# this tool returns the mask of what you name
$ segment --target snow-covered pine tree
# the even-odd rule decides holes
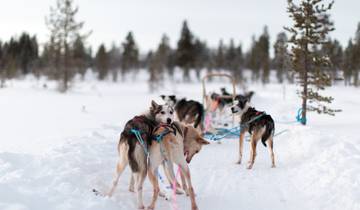
[[[300,95],[302,99],[302,118],[306,119],[307,111],[315,111],[320,114],[322,113],[332,115],[333,115],[340,110],[333,109],[327,106],[335,99],[333,97],[321,95],[319,91],[324,90],[327,86],[331,86],[331,78],[325,70],[324,72],[324,67],[330,65],[328,57],[322,55],[316,50],[328,41],[328,33],[334,30],[333,23],[330,19],[328,12],[332,7],[334,2],[333,1],[324,6],[324,0],[301,0],[299,4],[294,3],[294,0],[288,0],[288,12],[293,22],[293,26],[284,28],[291,33],[291,37],[289,41],[292,45],[292,51],[291,55],[292,59],[293,69],[298,75],[299,82],[302,88]],[[302,120],[302,124],[306,125],[306,120]]]

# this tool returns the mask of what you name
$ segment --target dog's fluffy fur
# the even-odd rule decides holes
[[[165,102],[165,103],[173,107],[174,107],[176,114],[177,120],[184,123],[188,124],[192,124],[195,128],[197,128],[202,132],[204,131],[203,122],[202,124],[204,117],[204,108],[202,104],[196,101],[192,100],[186,100],[186,98],[184,98],[180,100],[177,99],[175,95],[162,95],[160,96]]]
[[[240,115],[240,125],[242,125],[240,134],[239,145],[239,158],[237,162],[239,165],[242,160],[243,148],[243,144],[246,131],[251,134],[250,143],[251,144],[249,166],[246,168],[251,169],[255,161],[256,153],[256,149],[257,143],[260,139],[265,147],[268,146],[271,158],[272,165],[270,166],[275,167],[274,153],[273,148],[273,140],[275,129],[274,121],[271,116],[264,113],[258,111],[254,108],[250,106],[248,99],[242,97],[231,109],[233,114]],[[251,122],[251,120],[257,118],[255,117],[259,117],[259,118]]]
[[[172,107],[169,106],[159,105],[156,102],[152,101],[149,111],[142,115],[134,117],[133,119],[127,122],[123,131],[121,134],[120,140],[118,146],[119,155],[119,159],[117,164],[115,176],[112,187],[107,196],[112,196],[116,187],[121,174],[127,165],[129,163],[135,180],[135,184],[137,192],[137,196],[138,204],[139,209],[144,209],[142,194],[142,188],[147,172],[147,157],[144,151],[144,147],[139,143],[135,135],[131,131],[131,129],[136,129],[141,132],[141,136],[146,144],[145,146],[147,150],[148,150],[152,142],[152,135],[154,128],[160,124],[168,124],[172,123],[174,119],[174,115]]]

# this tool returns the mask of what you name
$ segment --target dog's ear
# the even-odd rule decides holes
[[[246,96],[246,97],[248,100],[250,102],[254,94],[255,94],[254,91],[251,91],[247,93]]]
[[[159,106],[153,99],[151,102],[151,108],[152,110],[156,110]]]
[[[160,96],[164,101],[165,99],[165,95],[160,95]]]
[[[198,143],[203,144],[201,145],[206,145],[211,144],[209,142],[204,139],[200,137],[201,138],[198,138],[196,139]]]

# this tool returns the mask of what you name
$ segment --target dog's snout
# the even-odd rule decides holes
[[[169,118],[167,118],[167,123],[170,124],[172,123],[172,120]]]

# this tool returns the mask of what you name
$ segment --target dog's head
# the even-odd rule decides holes
[[[195,154],[199,153],[202,148],[203,145],[205,145],[209,144],[209,142],[202,138],[198,131],[192,126],[184,126],[183,130],[184,136],[184,153],[187,163],[190,163]],[[185,130],[186,128],[186,132]]]
[[[154,101],[151,102],[150,112],[152,116],[158,124],[159,123],[165,124],[169,124],[173,123],[174,119],[174,111],[172,107],[168,105],[160,105],[158,104]]]
[[[160,95],[160,97],[164,100],[165,104],[169,105],[173,107],[174,107],[177,101],[176,96],[174,95]]]
[[[239,114],[241,115],[244,111],[248,110],[247,109],[250,105],[249,101],[246,97],[243,97],[239,98],[240,99],[234,101],[234,105],[231,108],[232,113],[235,114]]]

